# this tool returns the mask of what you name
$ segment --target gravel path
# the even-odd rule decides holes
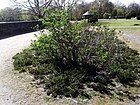
[[[32,39],[36,38],[34,36],[35,33],[27,33],[29,34],[25,34],[12,37],[0,40],[0,105],[47,105],[44,99],[45,95],[45,94],[42,88],[36,88],[35,86],[31,85],[31,81],[33,80],[32,76],[28,75],[29,74],[20,73],[20,74],[15,71],[13,71],[13,66],[12,61],[13,63],[12,57],[16,54],[29,46],[31,42],[31,38]]]

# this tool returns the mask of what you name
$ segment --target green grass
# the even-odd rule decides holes
[[[118,20],[114,19],[109,20],[107,19],[99,19],[99,22],[96,24],[106,25],[110,27],[111,28],[112,28],[122,31],[139,32],[140,30],[140,20],[132,19],[116,19]]]
[[[115,20],[115,19],[110,20],[106,19],[99,19],[99,22],[98,23],[103,25],[116,26],[136,26],[137,23],[139,27],[140,25],[140,21],[138,20],[131,19],[133,20],[119,19]]]

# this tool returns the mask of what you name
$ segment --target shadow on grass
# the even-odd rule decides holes
[[[140,24],[134,24],[134,26],[140,26]]]

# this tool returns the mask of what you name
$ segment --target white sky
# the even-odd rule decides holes
[[[121,3],[125,5],[128,5],[133,2],[138,3],[140,4],[140,0],[110,0],[111,2],[116,3]],[[9,7],[11,3],[10,4],[10,0],[0,0],[0,9],[2,9],[6,7]],[[90,2],[95,1],[93,0],[85,0],[83,1]]]
[[[10,0],[0,0],[0,9],[2,9],[6,7],[9,7],[10,4],[9,3]]]
[[[118,3],[121,4],[119,3],[126,5],[127,7],[130,3],[134,2],[140,4],[140,0],[108,0],[114,3]],[[85,0],[83,1],[90,2],[95,1],[93,0]]]
[[[136,3],[140,4],[140,0],[110,0],[111,2],[116,3],[121,3],[127,6],[131,3],[135,2]]]

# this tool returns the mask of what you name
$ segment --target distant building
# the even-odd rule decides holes
[[[88,19],[92,17],[93,15],[88,11],[84,13],[83,16],[84,19]]]
[[[88,20],[88,22],[94,22],[94,23],[98,21],[98,18],[96,16],[92,15],[92,13],[88,11],[83,14],[83,18]]]

